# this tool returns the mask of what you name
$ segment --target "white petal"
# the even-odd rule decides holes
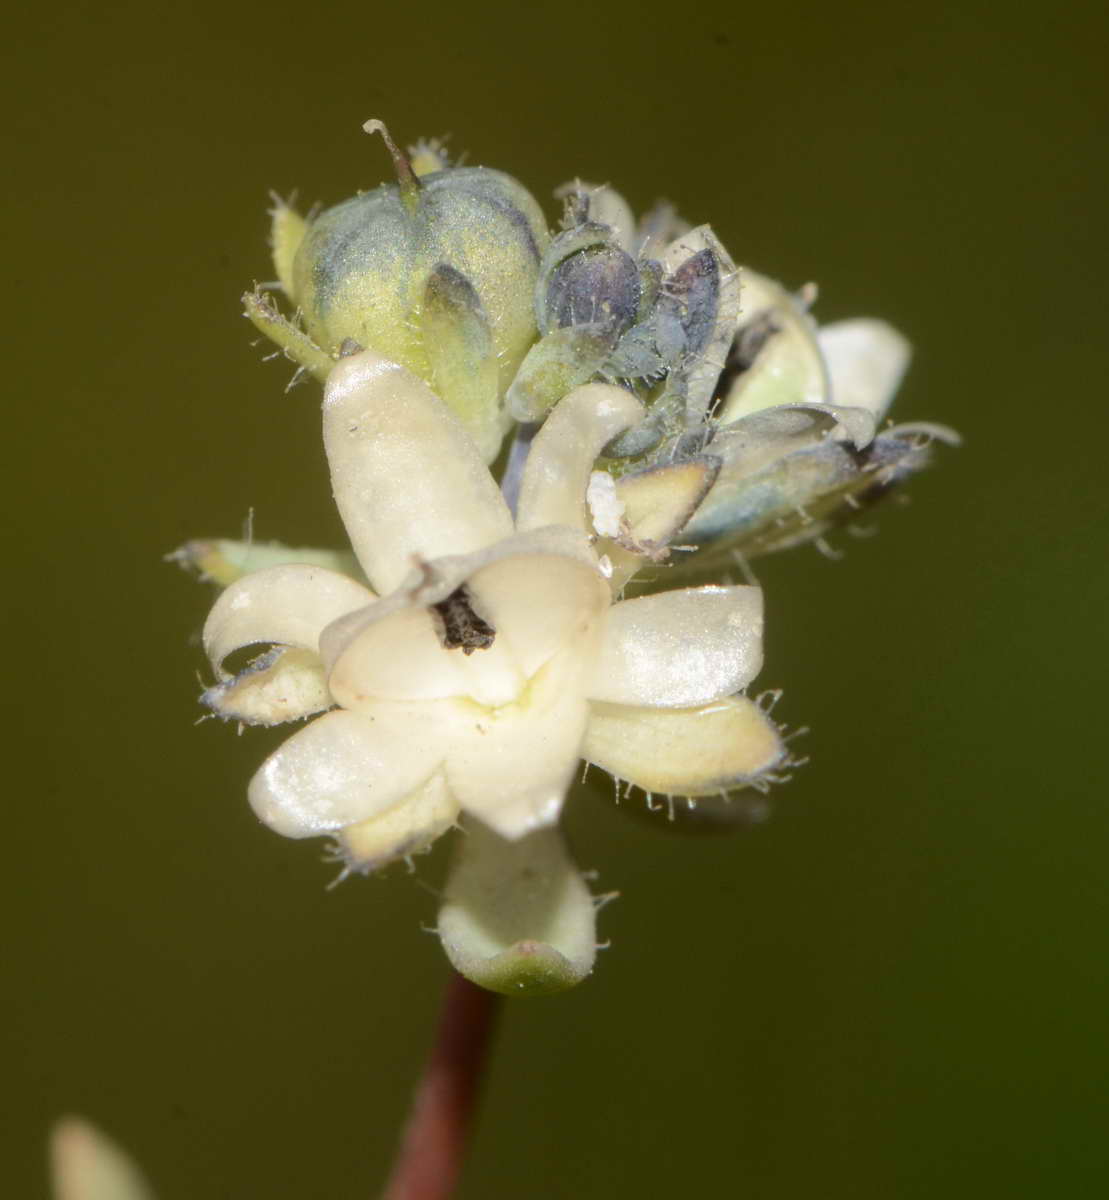
[[[508,841],[476,822],[469,822],[457,846],[438,919],[438,933],[454,968],[480,986],[507,994],[550,994],[574,986],[591,972],[596,955],[595,904],[581,875],[566,852],[563,836],[557,829],[541,830],[517,841]]]
[[[426,559],[478,550],[512,533],[511,517],[473,439],[446,405],[411,371],[369,350],[339,361],[328,378],[323,407],[324,440],[331,471],[333,491],[353,547],[371,583],[384,594],[399,586],[412,567],[414,556]]]
[[[436,720],[437,706],[430,705],[381,706],[373,712],[355,713],[340,710],[323,715],[291,737],[265,761],[251,781],[248,794],[253,809],[262,821],[284,836],[299,838],[324,834],[371,817],[387,809],[421,786],[439,766],[446,743],[445,726]]]
[[[231,653],[247,645],[269,643],[296,647],[317,652],[320,632],[334,620],[373,601],[374,595],[369,589],[345,576],[321,567],[304,564],[291,564],[262,569],[245,576],[230,585],[220,594],[206,622],[203,634],[204,647],[213,666],[219,671],[223,660]]]
[[[71,1117],[58,1122],[52,1131],[50,1147],[52,1189],[54,1200],[152,1200],[153,1194],[138,1168],[127,1154],[98,1130],[83,1120]]]
[[[465,654],[461,647],[446,648],[442,639],[442,627],[427,607],[409,606],[378,619],[367,621],[339,656],[329,677],[329,687],[337,702],[352,710],[377,699],[426,700],[468,695],[483,705],[505,703],[515,699],[525,682],[505,638],[494,635],[493,645]]]
[[[620,602],[610,609],[589,692],[590,698],[619,704],[669,708],[689,708],[742,690],[758,673],[762,664],[763,605],[761,588],[750,586],[689,588]]]
[[[335,836],[341,856],[348,868],[365,873],[376,871],[396,859],[423,852],[456,822],[460,810],[441,773],[436,773],[416,791],[383,813],[340,830]]]
[[[907,340],[895,329],[884,321],[865,317],[828,324],[819,329],[817,337],[831,376],[831,400],[836,407],[865,409],[877,423],[884,416],[902,380],[911,356],[911,348]]]
[[[731,697],[697,708],[669,710],[594,703],[582,751],[587,760],[651,793],[694,796],[719,792],[749,784],[782,762],[786,752],[774,724],[754,702],[744,697]]]
[[[320,654],[329,673],[337,666],[340,658],[361,635],[363,631],[396,615],[414,609],[426,609],[444,600],[466,581],[467,577],[479,566],[490,560],[507,545],[510,539],[505,539],[487,550],[464,556],[450,556],[416,566],[400,586],[388,595],[355,611],[349,612],[329,625],[320,635]]]
[[[236,676],[225,680],[208,689],[201,697],[201,702],[223,718],[248,724],[273,725],[307,717],[331,708],[334,702],[329,692],[323,665],[316,653],[294,647],[277,647],[258,657]]]
[[[566,555],[538,552],[501,558],[472,574],[468,586],[478,611],[497,630],[497,639],[509,646],[524,676],[531,676],[565,646],[584,643],[609,604],[609,587],[597,567]]]
[[[741,281],[739,326],[741,330],[757,319],[770,318],[774,327],[749,368],[740,374],[715,415],[720,424],[728,424],[754,412],[784,404],[827,404],[830,385],[824,359],[816,339],[815,324],[795,298],[779,284],[743,266],[741,270]]]
[[[420,568],[392,595],[335,623],[321,636],[321,653],[330,672],[329,684],[338,703],[354,708],[368,697],[427,698],[468,695],[485,705],[502,705],[517,699],[526,679],[571,639],[581,637],[605,608],[607,592],[585,537],[565,528],[553,527],[505,539],[477,554],[439,559]],[[494,629],[493,645],[466,655],[460,648],[446,649],[441,640],[441,624],[426,611],[464,586],[474,612]]]
[[[644,409],[631,393],[614,386],[603,384],[588,384],[571,392],[556,405],[535,437],[523,472],[516,521],[518,530],[525,531],[552,525],[565,525],[587,533],[591,528],[585,504],[588,481],[599,453],[607,442],[642,418]]]
[[[461,725],[448,754],[446,769],[447,782],[463,807],[506,838],[514,839],[555,822],[580,758],[581,743],[589,711],[581,690],[582,663],[576,653],[565,653],[534,677],[520,703],[490,710],[473,706],[460,716]]]

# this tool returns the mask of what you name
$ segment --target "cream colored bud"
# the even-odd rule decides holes
[[[507,841],[476,821],[469,823],[458,845],[438,919],[439,934],[450,961],[459,972],[482,987],[509,995],[550,994],[571,988],[591,974],[596,954],[595,903],[580,873],[568,856],[561,833],[556,829],[541,830],[517,841]]]

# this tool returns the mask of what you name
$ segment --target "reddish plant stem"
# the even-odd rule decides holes
[[[392,1172],[383,1195],[383,1200],[445,1200],[453,1194],[462,1166],[479,1087],[499,1008],[500,997],[473,984],[453,971],[446,990],[436,1041],[425,1066],[423,1077],[418,1085]]]

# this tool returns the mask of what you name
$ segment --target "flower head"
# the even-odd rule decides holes
[[[908,362],[908,343],[883,321],[855,320],[818,328],[808,314],[815,289],[793,293],[734,262],[708,225],[691,228],[661,205],[638,221],[612,188],[570,185],[561,230],[550,235],[531,195],[500,172],[451,168],[434,144],[403,156],[379,121],[398,179],[306,221],[281,202],[274,213],[274,262],[280,286],[299,311],[290,323],[259,289],[245,298],[249,318],[324,384],[323,433],[335,498],[351,543],[349,553],[249,547],[247,568],[233,543],[191,543],[178,554],[227,586],[209,615],[203,641],[218,678],[203,699],[221,717],[262,725],[311,718],[261,765],[248,789],[259,819],[286,837],[333,837],[346,872],[371,870],[425,848],[464,817],[438,927],[451,961],[469,977],[499,990],[557,990],[587,975],[595,953],[593,902],[556,829],[560,811],[582,758],[647,793],[687,797],[713,825],[758,812],[731,797],[748,785],[763,790],[789,760],[777,727],[745,690],[762,666],[762,590],[728,580],[736,561],[815,538],[925,464],[929,439],[955,436],[938,425],[878,428]],[[624,590],[643,567],[669,561],[679,533],[684,560],[629,599]],[[500,485],[488,469],[513,422],[517,426]],[[657,590],[660,583],[700,576],[710,585]],[[245,667],[230,660],[248,647],[263,648]]]
[[[217,671],[230,654],[250,644],[276,647],[237,677],[226,677],[207,697],[214,710],[236,717],[251,705],[255,720],[290,720],[328,709],[271,755],[249,785],[250,802],[263,821],[286,836],[338,835],[351,862],[368,867],[433,838],[465,810],[509,840],[554,823],[582,756],[647,790],[695,795],[737,787],[773,769],[784,755],[775,728],[754,703],[739,695],[761,667],[762,597],[758,587],[708,585],[620,601],[616,596],[629,575],[602,556],[586,495],[600,447],[641,417],[641,406],[627,391],[599,383],[577,389],[560,402],[536,437],[523,473],[515,520],[467,431],[427,386],[402,366],[369,351],[344,359],[330,375],[324,400],[324,436],[337,503],[368,584],[315,565],[291,563],[251,572],[222,592],[205,626],[204,644]],[[656,546],[678,529],[710,481],[707,471],[677,468],[666,483],[630,476],[624,487],[636,522],[613,548],[635,556],[635,532],[653,522]],[[635,495],[654,488],[654,501],[635,507]]]

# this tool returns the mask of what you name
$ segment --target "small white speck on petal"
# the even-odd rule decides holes
[[[590,476],[586,492],[586,498],[592,520],[593,528],[599,536],[615,537],[620,534],[625,508],[617,493],[615,480],[607,471],[593,471]]]

